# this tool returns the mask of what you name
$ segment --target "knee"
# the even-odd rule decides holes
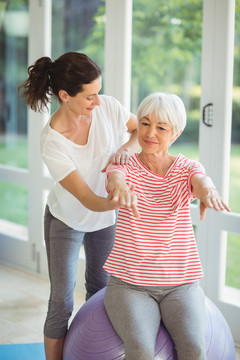
[[[73,310],[73,300],[72,300],[66,299],[68,300],[59,301],[55,301],[49,300],[48,310],[46,319],[44,327],[44,335],[47,337],[56,339],[65,337],[68,327],[68,322]]]
[[[189,339],[187,340],[186,340],[179,346],[177,348],[178,359],[181,360],[186,360],[184,359],[193,360],[205,360],[206,358],[205,344],[204,341],[197,341],[194,339]]]
[[[128,360],[153,360],[154,358],[154,351],[155,347],[154,344],[151,344],[145,341],[141,341],[140,339],[131,339],[133,340],[128,339],[131,340],[126,343],[127,342],[124,342],[125,348],[125,359]]]

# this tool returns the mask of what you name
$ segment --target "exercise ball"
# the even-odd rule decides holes
[[[63,360],[124,360],[124,346],[122,341],[115,331],[106,313],[104,305],[104,298],[105,288],[104,288],[91,297],[80,309],[75,316],[71,324],[65,340],[63,355]],[[235,351],[233,339],[229,328],[223,316],[216,306],[206,296],[206,312],[207,310],[205,342],[206,340],[206,352],[207,360],[235,360]],[[177,360],[177,355],[171,338],[163,324],[161,323],[156,341],[155,354],[155,360]]]

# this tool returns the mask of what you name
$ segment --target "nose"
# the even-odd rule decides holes
[[[96,94],[94,100],[94,105],[96,106],[100,106],[100,99],[98,95],[99,94]]]
[[[151,126],[151,125],[147,127],[147,135],[149,138],[153,138],[155,135],[155,129],[156,131],[155,126]]]

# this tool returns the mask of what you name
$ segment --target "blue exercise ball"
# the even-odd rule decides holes
[[[106,313],[104,305],[104,298],[105,288],[104,288],[91,297],[78,311],[71,324],[65,340],[63,355],[63,360],[123,360],[125,355],[124,346],[122,341],[115,331]],[[223,316],[217,307],[211,301],[206,297],[207,324],[205,337],[206,345],[206,352],[207,360],[235,360],[235,351],[234,344],[231,332]],[[177,356],[173,341],[163,324],[161,323],[156,341],[155,354],[155,360],[177,360]]]

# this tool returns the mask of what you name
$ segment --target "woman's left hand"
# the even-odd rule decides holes
[[[113,155],[112,156],[107,164],[101,171],[102,172],[106,172],[106,169],[107,167],[110,163],[120,165],[124,165],[128,163],[130,156],[130,155],[127,150],[121,150],[123,149],[119,150]]]
[[[201,195],[200,199],[199,197],[200,203],[200,219],[203,220],[205,216],[205,213],[208,208],[213,209],[216,211],[221,211],[225,210],[230,211],[229,207],[225,204],[215,188],[214,187],[212,188],[206,188]]]

